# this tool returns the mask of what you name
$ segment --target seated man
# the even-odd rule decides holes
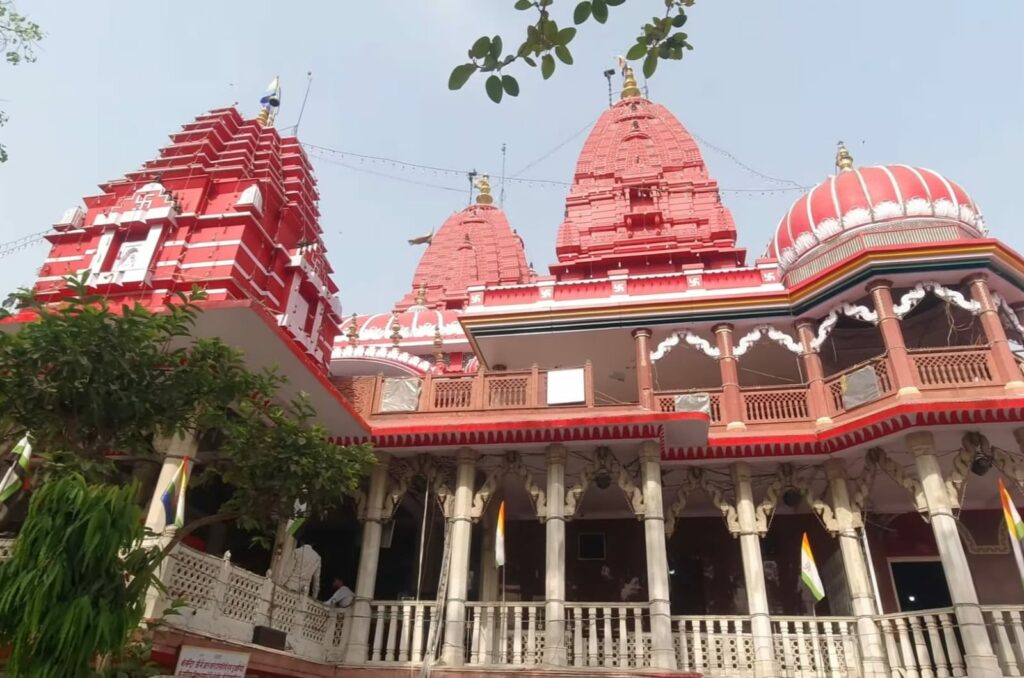
[[[343,580],[339,577],[335,577],[332,582],[335,592],[325,603],[328,606],[334,606],[344,608],[350,607],[354,599],[354,592],[346,586]]]

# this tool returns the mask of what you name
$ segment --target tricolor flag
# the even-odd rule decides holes
[[[505,504],[503,500],[499,507],[497,522],[495,545],[495,559],[496,567],[503,567],[506,561],[505,548]]]
[[[998,478],[998,487],[1004,516],[1010,538],[1011,546],[1022,582],[1024,586],[1024,555],[1022,555],[1020,540],[1024,538],[1024,524],[1001,478]]]
[[[189,470],[189,457],[184,457],[161,496],[161,500],[165,511],[165,525],[173,525],[180,528],[184,525],[185,505],[185,500]]]
[[[814,597],[816,603],[825,597],[823,586],[810,546],[808,537],[805,531],[802,538],[801,555],[801,579],[808,588]]]
[[[10,453],[15,457],[13,464],[4,475],[0,485],[0,503],[8,503],[16,497],[19,492],[29,487],[29,466],[32,450],[30,439],[27,433],[15,446]]]

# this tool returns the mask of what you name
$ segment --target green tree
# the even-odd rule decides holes
[[[65,649],[53,656],[70,660],[114,651],[115,646],[85,627],[93,622],[87,615],[70,617],[61,625],[51,615],[66,615],[68,608],[42,605],[29,563],[46,560],[50,544],[71,543],[75,529],[101,521],[103,501],[83,502],[77,521],[56,522],[45,499],[83,492],[79,483],[94,492],[123,491],[138,505],[137,487],[129,481],[140,465],[160,465],[162,457],[154,441],[179,434],[201,435],[211,443],[198,461],[190,486],[218,478],[230,488],[230,495],[215,514],[186,523],[171,542],[155,555],[139,546],[128,550],[126,539],[138,544],[138,533],[111,533],[121,546],[96,552],[111,555],[105,566],[120,569],[124,577],[151,579],[154,568],[179,540],[202,525],[231,520],[264,543],[281,521],[297,517],[297,506],[304,506],[308,515],[323,515],[356,488],[374,459],[368,446],[341,447],[332,443],[305,398],[280,402],[281,375],[248,369],[240,352],[217,339],[192,337],[202,295],[197,290],[156,314],[137,304],[111,308],[105,298],[89,293],[84,280],[68,280],[74,294],[58,304],[45,305],[26,293],[19,295],[20,312],[29,311],[37,317],[14,333],[0,333],[0,441],[10,442],[30,431],[41,462],[34,474],[35,490],[21,535],[52,532],[50,543],[40,537],[16,540],[16,564],[0,564],[0,580],[4,593],[0,610],[30,609],[15,622],[0,624],[0,644],[15,643],[21,652],[47,651],[56,644]],[[130,628],[148,583],[123,598],[111,628]],[[72,580],[82,576],[77,558],[60,561],[53,576]],[[86,675],[84,667],[68,662],[57,675]],[[106,604],[101,592],[90,588],[89,604]]]
[[[548,79],[554,74],[558,61],[569,66],[575,62],[569,45],[577,37],[577,27],[592,21],[603,24],[608,20],[612,9],[623,4],[626,0],[577,0],[572,13],[572,26],[560,26],[552,14],[555,0],[515,0],[515,10],[534,13],[534,20],[526,24],[524,37],[515,50],[505,52],[506,41],[499,35],[479,37],[468,50],[469,61],[455,67],[450,75],[448,85],[451,90],[460,90],[475,73],[489,74],[484,83],[486,94],[497,104],[505,96],[518,96],[520,89],[518,79],[504,71],[521,61],[531,68],[539,68],[543,79]],[[634,43],[623,51],[625,60],[643,60],[643,74],[649,78],[653,76],[661,59],[679,60],[692,47],[685,32],[679,31],[687,22],[686,9],[694,4],[695,0],[658,0],[664,12],[642,25]]]
[[[35,62],[35,46],[43,38],[43,34],[39,26],[15,10],[13,0],[0,0],[0,49],[3,53],[8,64],[16,66],[24,62]],[[7,161],[8,155],[4,145],[0,143],[0,164]],[[7,123],[8,117],[5,112],[0,111],[0,128]]]

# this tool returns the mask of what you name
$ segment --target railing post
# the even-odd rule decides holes
[[[799,319],[796,324],[797,333],[801,343],[802,352],[800,356],[806,375],[808,387],[807,395],[809,412],[811,417],[819,427],[829,426],[833,423],[830,415],[831,411],[828,394],[825,387],[823,370],[820,355],[813,345],[815,335],[813,321],[806,319]]]
[[[585,403],[586,407],[594,407],[594,401],[593,374],[592,362],[588,359],[584,364],[584,375]]]
[[[375,414],[380,412],[380,400],[382,396],[383,388],[382,389],[384,376],[380,373],[374,376],[373,387],[371,394],[371,413]]]
[[[953,678],[960,678],[966,676],[965,666],[963,660],[958,640],[955,631],[953,619],[949,613],[943,613],[940,615],[940,621],[952,674]]]
[[[433,394],[433,377],[432,373],[428,372],[421,381],[421,386],[418,410],[422,412],[428,412],[433,410],[434,399]]]
[[[726,423],[726,430],[746,430],[745,417],[743,411],[742,398],[738,381],[738,364],[733,352],[733,325],[726,323],[716,325],[713,329],[719,354],[718,361],[722,384],[722,397],[721,402],[722,418]]]
[[[478,410],[489,409],[486,396],[486,369],[481,365],[478,370],[472,382],[471,388],[469,410]]]
[[[999,381],[1004,384],[1005,390],[1009,392],[1024,392],[1024,377],[1011,349],[997,308],[988,285],[986,273],[977,273],[964,280],[969,286],[971,298],[980,306],[979,318],[989,344]]]
[[[871,294],[878,317],[878,324],[893,370],[892,378],[899,398],[911,398],[921,396],[919,391],[904,340],[900,322],[894,312],[891,288],[891,281],[879,279],[871,282],[867,287],[867,291]]]
[[[540,373],[538,365],[535,362],[531,367],[530,375],[527,387],[527,399],[526,406],[530,408],[537,408],[540,400]]]
[[[650,355],[650,339],[653,333],[647,328],[639,328],[632,331],[632,336],[634,340],[637,386],[638,390],[638,400],[640,407],[648,410],[653,409],[653,370]]]
[[[931,525],[964,645],[968,674],[973,678],[997,678],[1002,675],[988,633],[955,518],[952,512],[948,491],[936,453],[933,434],[929,431],[914,431],[906,436],[906,443],[912,453],[925,497]]]

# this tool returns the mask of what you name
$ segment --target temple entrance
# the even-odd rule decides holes
[[[946,608],[952,605],[948,587],[940,560],[936,559],[916,559],[906,560],[890,559],[889,563],[900,611],[905,612]]]

